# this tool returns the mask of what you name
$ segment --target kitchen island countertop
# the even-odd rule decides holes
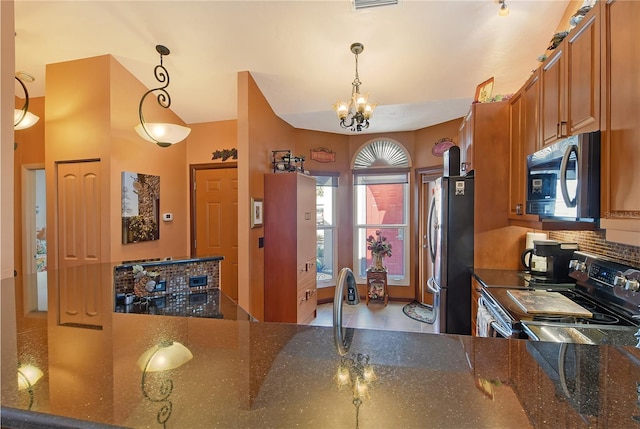
[[[252,322],[241,309],[228,308],[229,319],[108,312],[100,329],[58,325],[54,308],[41,315],[23,311],[25,292],[19,279],[2,280],[2,388],[3,426],[16,420],[29,421],[29,406],[39,419],[44,414],[100,424],[137,428],[189,428],[423,428],[593,427],[632,427],[638,414],[636,383],[640,381],[639,349],[607,346],[576,346],[597,370],[581,376],[579,388],[589,388],[598,403],[586,411],[563,395],[562,390],[528,349],[527,341],[357,329],[346,332],[352,343],[345,358],[339,355],[334,346],[332,328],[290,324]],[[193,357],[181,366],[165,371],[145,371],[143,354],[152,347],[178,341],[189,350]],[[354,390],[348,381],[358,376],[356,361],[365,362],[365,355],[374,374],[361,392],[361,400],[354,400]],[[17,384],[16,368],[24,363],[37,366],[44,375],[28,388]]]

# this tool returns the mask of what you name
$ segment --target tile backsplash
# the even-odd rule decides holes
[[[636,268],[640,268],[640,247],[610,242],[605,240],[605,230],[598,231],[551,231],[548,233],[549,239],[557,240],[563,242],[577,242],[580,250],[590,253],[603,256],[623,264],[632,266]]]

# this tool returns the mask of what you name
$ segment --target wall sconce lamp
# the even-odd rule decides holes
[[[170,55],[170,50],[166,47],[162,45],[157,45],[156,50],[160,55],[160,64],[155,66],[154,73],[156,80],[164,85],[145,92],[140,101],[139,108],[139,114],[140,122],[135,128],[136,132],[144,139],[163,147],[167,147],[177,143],[185,139],[190,133],[190,128],[175,124],[165,123],[147,123],[144,118],[142,110],[144,101],[147,95],[159,91],[156,98],[159,105],[164,108],[169,108],[171,104],[171,98],[166,89],[170,81],[168,71],[163,65],[163,56]]]
[[[173,390],[173,381],[169,378],[162,378],[159,383],[159,394],[156,396],[152,396],[147,389],[147,374],[151,372],[162,372],[171,370],[179,367],[192,359],[193,355],[182,343],[165,340],[148,350],[138,359],[137,364],[142,371],[141,388],[144,397],[148,400],[155,403],[163,403],[157,414],[157,422],[165,427],[172,413],[172,403],[169,398]]]
[[[359,409],[364,399],[369,397],[369,387],[371,383],[375,381],[377,377],[372,367],[369,363],[370,358],[369,355],[360,353],[353,353],[349,356],[342,356],[335,378],[339,387],[350,387],[352,391],[353,397],[352,402],[356,409],[356,427],[358,427],[359,413]]]
[[[359,43],[353,43],[350,47],[351,52],[355,55],[355,78],[352,84],[352,95],[348,104],[340,100],[335,103],[332,107],[340,120],[340,127],[359,132],[369,127],[369,120],[378,103],[368,103],[369,92],[363,95],[360,92],[361,81],[359,80],[358,69],[358,55],[363,52],[364,48],[363,44]]]
[[[33,387],[40,379],[43,375],[42,370],[32,365],[26,365],[24,364],[19,366],[17,371],[18,383],[18,390],[26,390],[29,396],[29,401],[28,410],[31,410],[34,402],[34,394]]]
[[[36,78],[25,72],[17,72],[15,78],[24,92],[24,103],[21,109],[14,109],[14,130],[22,130],[31,127],[40,120],[38,116],[28,111],[29,105],[29,94],[24,81],[33,82]]]
[[[509,15],[510,11],[507,5],[506,4],[505,0],[499,0],[500,7],[499,10],[499,16],[505,16]]]

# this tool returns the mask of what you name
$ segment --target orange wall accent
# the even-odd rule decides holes
[[[238,72],[238,148],[239,206],[238,210],[239,232],[239,286],[238,297],[240,305],[259,320],[264,320],[264,249],[258,247],[259,239],[264,236],[263,227],[250,229],[250,198],[264,198],[264,174],[271,171],[271,151],[283,149],[295,149],[295,129],[276,115],[248,71]]]
[[[187,162],[190,166],[192,164],[215,163],[225,163],[219,159],[215,160],[212,159],[213,152],[217,150],[232,149],[237,149],[238,137],[238,120],[228,120],[226,121],[211,122],[194,124],[189,124],[192,130],[188,138],[187,153]],[[234,159],[228,159],[229,163]]]
[[[56,179],[55,162],[100,159],[103,176],[108,180],[102,180],[102,222],[103,228],[101,251],[103,260],[112,262],[125,260],[164,257],[188,257],[188,197],[183,189],[188,189],[186,171],[186,141],[167,148],[161,148],[140,138],[133,128],[138,122],[138,99],[131,94],[142,94],[148,89],[110,55],[47,65],[45,119],[45,136],[47,179],[47,217],[49,248],[56,249]],[[126,245],[121,244],[121,175],[124,170],[161,176],[160,211],[174,213],[174,221],[169,223],[160,222],[160,240]],[[183,123],[174,113],[160,107],[150,95],[145,102],[144,111],[147,121]],[[56,255],[52,251],[48,258],[52,268],[57,267]]]
[[[170,147],[162,148],[141,138],[133,128],[139,123],[138,108],[140,99],[147,88],[116,60],[110,56],[110,83],[111,151],[110,160],[111,188],[110,209],[111,229],[111,261],[164,257],[182,258],[190,256],[189,233],[189,198],[188,194],[187,149],[190,137]],[[121,230],[121,175],[123,171],[136,172],[160,176],[160,213],[172,212],[174,221],[168,222],[160,221],[160,240],[123,245],[119,231]],[[179,117],[169,109],[162,108],[157,102],[154,96],[150,95],[145,99],[143,110],[147,122],[167,122],[185,125]]]

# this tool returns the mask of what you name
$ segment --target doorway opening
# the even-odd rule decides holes
[[[25,312],[46,312],[48,308],[47,277],[47,252],[46,203],[46,185],[45,170],[41,165],[24,167],[22,180],[23,186],[22,192],[23,200],[22,212],[23,216],[23,253],[22,257],[23,277],[25,281]]]

